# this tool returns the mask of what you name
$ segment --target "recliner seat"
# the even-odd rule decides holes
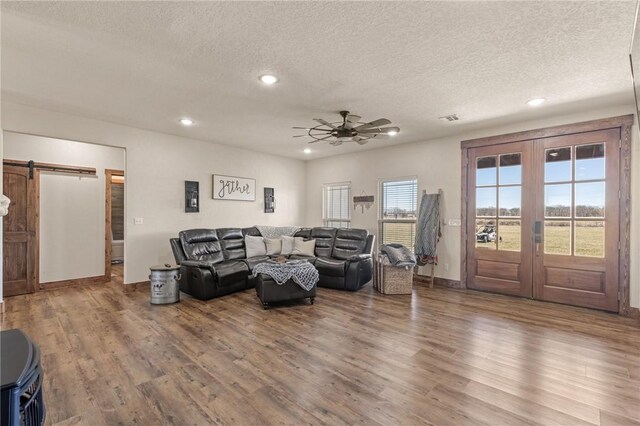
[[[176,262],[181,266],[180,290],[198,299],[205,300],[254,287],[256,280],[251,274],[254,266],[267,260],[270,256],[260,256],[247,259],[244,241],[245,235],[260,236],[258,228],[245,228],[195,229],[179,232],[179,238],[169,239]],[[371,281],[373,272],[372,254],[375,238],[363,229],[355,229],[319,227],[301,229],[294,236],[306,239],[316,239],[315,256],[290,255],[290,259],[307,259],[318,269],[320,279],[317,286],[338,289],[355,291]]]

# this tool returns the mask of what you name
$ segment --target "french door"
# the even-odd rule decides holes
[[[467,204],[467,287],[471,288],[612,311],[618,311],[619,211],[619,194],[620,128],[594,131],[472,148],[468,149]]]

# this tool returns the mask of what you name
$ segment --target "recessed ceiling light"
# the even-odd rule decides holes
[[[392,136],[394,136],[398,134],[398,132],[396,131],[391,131],[387,132],[387,135]]]
[[[279,80],[276,76],[267,74],[263,75],[262,75],[259,77],[260,81],[264,83],[264,84],[271,85],[277,83]]]
[[[192,120],[188,118],[183,118],[179,120],[180,123],[186,126],[190,126],[194,124],[193,120]]]
[[[313,151],[309,148],[305,148],[303,152],[306,154],[309,154]]]
[[[528,101],[527,102],[528,105],[533,107],[542,105],[546,100],[545,98],[535,98]]]

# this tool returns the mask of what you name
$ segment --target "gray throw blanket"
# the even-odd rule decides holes
[[[278,285],[282,285],[291,279],[302,288],[307,291],[311,290],[319,280],[319,274],[316,268],[310,263],[304,260],[296,260],[283,263],[278,263],[274,261],[268,261],[255,266],[252,273],[254,277],[260,274],[264,274],[270,276]]]
[[[272,226],[256,225],[256,227],[259,231],[262,237],[267,238],[280,238],[283,236],[293,236],[301,228],[296,226],[282,226],[280,227]]]
[[[414,267],[416,264],[416,259],[414,254],[411,250],[404,246],[400,244],[391,243],[393,244],[384,244],[380,246],[380,252],[384,255],[386,255],[391,265],[402,267],[408,266],[409,267]]]
[[[424,194],[421,201],[419,213],[416,225],[416,238],[415,251],[419,265],[433,264],[437,264],[437,244],[441,235],[440,228],[440,193],[436,194]]]

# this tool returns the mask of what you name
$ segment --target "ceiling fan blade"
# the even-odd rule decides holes
[[[362,117],[355,115],[351,114],[346,116],[345,123],[345,127],[349,129],[352,129],[358,122],[361,118]]]
[[[384,133],[375,133],[377,134],[373,134],[372,133],[371,138],[383,139],[386,139],[390,137],[388,134]]]
[[[358,131],[358,133],[365,134],[374,134],[378,133],[387,134],[391,132],[393,132],[397,133],[401,130],[397,127],[386,127],[384,128],[375,128]]]
[[[304,127],[300,127],[294,126],[296,127],[292,127],[292,129],[299,129],[306,130],[310,130],[311,128]]]
[[[374,127],[379,127],[385,125],[391,124],[391,121],[385,118],[380,118],[382,119],[375,120],[371,122],[363,124],[355,128],[354,130],[359,131],[367,129]]]
[[[330,123],[323,119],[314,118],[313,120],[318,122],[324,125],[328,126],[333,129],[337,129],[337,127],[331,123]]]
[[[400,132],[400,129],[401,128],[393,126],[395,127],[390,127],[380,128],[381,132],[384,133],[388,133],[386,134],[392,133],[396,134]]]
[[[323,141],[332,137],[332,135],[328,135],[330,136],[327,136],[323,138],[308,142],[311,144],[311,143],[315,143]]]

